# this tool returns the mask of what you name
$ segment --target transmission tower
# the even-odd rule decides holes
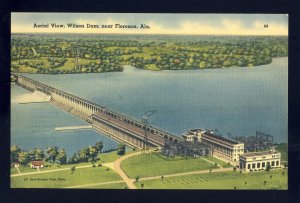
[[[148,145],[148,133],[147,129],[149,125],[149,117],[155,113],[157,112],[154,110],[150,111],[145,112],[143,116],[141,122],[142,120],[144,131],[144,142],[143,151],[144,153],[147,149]]]
[[[79,53],[80,55],[79,48],[77,47],[75,47],[74,54],[75,59],[74,66],[75,71],[76,70],[80,70],[79,61]]]

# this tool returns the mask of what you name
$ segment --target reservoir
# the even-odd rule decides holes
[[[157,110],[149,119],[151,125],[179,136],[191,128],[218,129],[218,133],[227,138],[228,132],[232,135],[250,136],[259,131],[273,135],[275,142],[287,142],[288,138],[288,60],[286,56],[282,58],[275,58],[271,64],[255,67],[194,70],[170,71],[150,71],[138,69],[131,66],[125,66],[123,72],[51,75],[43,74],[23,74],[25,76],[78,96],[85,99],[119,112],[140,121],[146,111]],[[86,129],[70,131],[56,131],[55,128],[73,126],[87,126],[86,122],[49,103],[40,103],[18,104],[18,98],[29,92],[15,85],[11,85],[11,144],[19,145],[23,150],[30,150],[35,147],[44,149],[50,146],[56,146],[66,149],[69,156],[73,153],[100,140],[104,141],[104,150],[115,148],[119,144],[91,129]]]

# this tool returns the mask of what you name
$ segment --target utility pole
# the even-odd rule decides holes
[[[148,131],[147,129],[149,124],[149,120],[148,117],[149,117],[155,113],[157,112],[154,110],[151,111],[149,111],[145,112],[142,118],[142,120],[144,131],[144,142],[143,151],[144,153],[147,149],[148,145]]]
[[[79,63],[79,48],[77,47],[75,47],[74,54],[75,61],[74,62],[74,70],[80,70]]]

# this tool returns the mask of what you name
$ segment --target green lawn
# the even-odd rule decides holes
[[[10,169],[10,174],[18,174],[18,173],[17,169],[13,167],[13,168]]]
[[[113,162],[119,158],[122,157],[118,155],[116,151],[112,151],[112,152],[100,154],[100,162],[103,163],[108,163]]]
[[[113,171],[111,170],[106,171],[107,167],[101,166],[103,167],[95,167],[79,169],[75,169],[73,175],[70,170],[59,171],[55,172],[30,175],[11,177],[11,187],[14,188],[58,188],[71,186],[91,184],[120,180],[122,179]]]
[[[233,166],[227,163],[216,158],[211,156],[206,156],[208,157],[204,157],[204,158],[213,162],[216,163],[224,168],[228,168],[233,167]]]
[[[164,158],[156,153],[149,154],[145,154],[137,156],[132,157],[125,160],[121,163],[121,167],[129,177],[133,178],[140,177],[146,177],[153,176],[170,174],[184,172],[200,170],[204,170],[213,168],[217,168],[214,165],[200,158],[189,158],[185,159],[184,157],[176,158],[173,161],[172,158]]]
[[[116,161],[117,159],[123,156],[125,156],[123,155],[121,156],[117,154],[117,151],[110,151],[112,152],[102,153],[100,155],[100,159],[99,163],[108,163]],[[126,149],[125,155],[133,152],[135,151],[131,150],[133,149],[127,148]]]
[[[64,71],[70,70],[68,71],[74,70],[74,63],[75,59],[73,58],[66,58],[67,60],[64,64],[64,65],[56,69],[61,70],[66,70]]]
[[[113,162],[119,158],[123,156],[118,155],[117,152],[118,151],[112,151],[110,152],[100,154],[100,162],[103,163],[108,163]],[[126,149],[126,153],[125,154],[131,153],[133,151],[129,149]]]
[[[235,186],[237,190],[238,189],[247,189],[245,190],[254,189],[276,189],[285,190],[288,188],[287,183],[288,171],[284,169],[278,169],[273,171],[267,172],[263,171],[259,172],[244,173],[240,174],[239,172],[229,172],[219,173],[203,174],[191,175],[175,177],[166,177],[162,180],[160,179],[136,182],[135,185],[139,188],[141,188],[141,184],[144,184],[144,189],[217,189],[215,190],[224,189],[228,189],[232,190]],[[267,180],[266,184],[263,183]],[[284,176],[282,173],[284,170]],[[272,178],[270,179],[271,174]]]

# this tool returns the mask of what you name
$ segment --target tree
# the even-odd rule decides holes
[[[28,164],[30,160],[30,156],[28,152],[20,152],[18,155],[18,160],[20,164],[25,166],[26,165]]]
[[[68,161],[69,164],[77,163],[78,161],[77,154],[75,153],[74,152],[72,156]]]
[[[18,155],[21,151],[21,149],[16,145],[12,145],[10,149],[10,155],[11,163],[19,161],[18,160],[18,156],[20,155]]]
[[[163,181],[164,177],[165,176],[161,176],[161,180]]]
[[[92,162],[94,162],[96,157],[97,157],[98,153],[98,151],[96,147],[94,146],[90,146],[89,149],[89,158],[90,158]]]
[[[125,144],[121,143],[120,143],[118,147],[118,149],[117,154],[120,155],[124,155],[125,153],[125,148],[126,148]]]
[[[225,60],[223,63],[224,68],[225,67],[229,67],[231,64],[232,63],[228,60]]]
[[[75,166],[72,166],[70,169],[72,174],[73,174],[75,170]]]
[[[144,188],[144,184],[142,182],[141,184],[141,188],[143,189]]]
[[[135,178],[136,182],[140,181],[139,180],[139,176],[138,176]]]
[[[54,163],[59,152],[58,151],[58,147],[54,146],[56,147],[48,147],[46,151],[47,155],[47,160],[48,160],[52,163]]]
[[[86,161],[84,162],[88,161],[89,155],[89,148],[85,148],[81,150],[80,150],[78,154],[79,156],[79,160],[82,161]]]
[[[266,169],[264,169],[268,172],[269,172],[271,168],[270,164],[267,164]]]
[[[32,159],[37,160],[42,160],[44,157],[44,151],[43,150],[38,148],[34,148],[30,153],[32,157]]]
[[[67,162],[67,154],[65,150],[66,149],[60,149],[57,156],[56,157],[56,161],[59,161],[60,164],[66,164]]]
[[[199,67],[200,69],[205,68],[207,67],[207,63],[205,61],[201,61],[199,64]]]
[[[95,149],[96,148],[98,153],[101,153],[103,148],[103,142],[101,141],[97,141],[95,145]]]

